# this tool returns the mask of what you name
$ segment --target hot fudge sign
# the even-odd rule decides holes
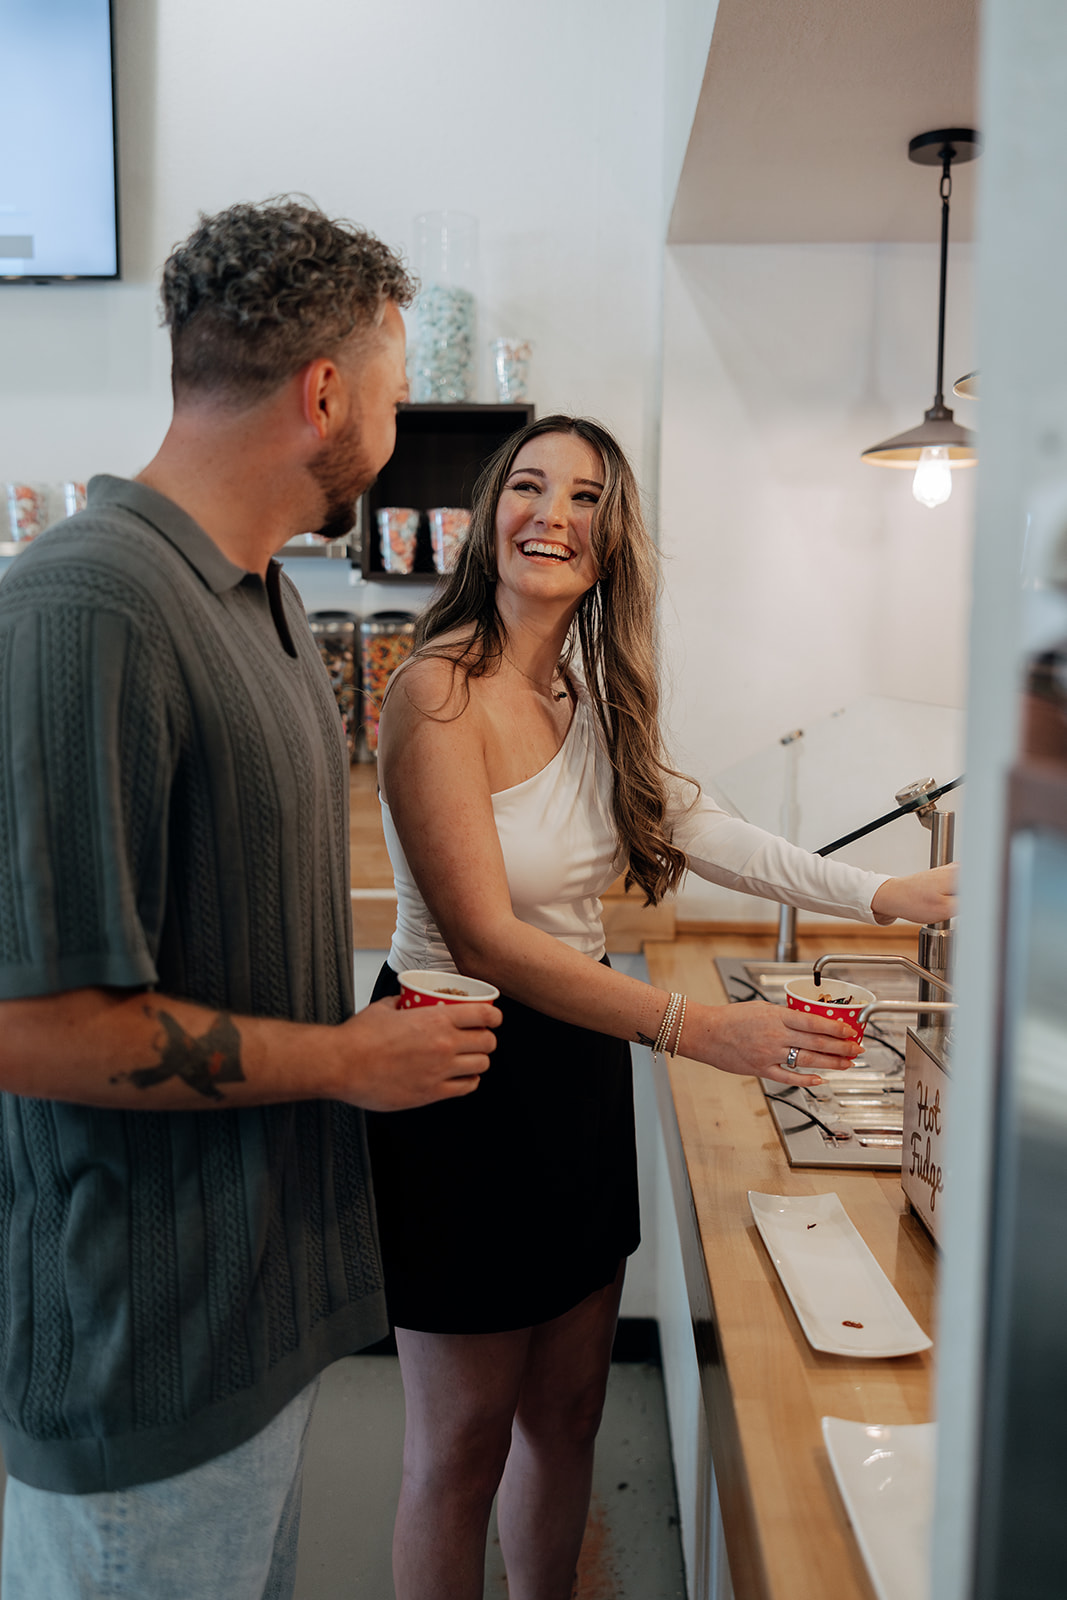
[[[944,1035],[941,1029],[909,1030],[906,1047],[903,1141],[902,1186],[915,1212],[937,1241],[943,1216],[945,1128],[949,1081],[942,1054]]]

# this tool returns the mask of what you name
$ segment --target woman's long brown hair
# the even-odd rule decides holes
[[[581,599],[559,664],[562,672],[576,661],[604,736],[613,771],[613,807],[621,852],[627,859],[626,886],[636,883],[652,905],[677,885],[686,867],[686,855],[673,844],[666,827],[667,777],[680,777],[665,763],[659,724],[659,689],[656,652],[657,555],[643,519],[636,479],[622,451],[608,431],[590,419],[556,415],[531,423],[509,438],[487,462],[475,486],[470,530],[453,569],[416,625],[415,652],[447,658],[469,679],[497,671],[507,638],[495,601],[497,578],[495,527],[498,502],[517,455],[528,441],[546,434],[574,434],[589,443],[604,463],[605,485],[592,523],[591,549],[600,578]],[[435,648],[434,639],[460,630],[469,640],[458,657],[454,643]]]

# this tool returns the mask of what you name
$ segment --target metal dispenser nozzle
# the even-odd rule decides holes
[[[936,978],[946,981],[951,967],[953,935],[950,922],[924,925],[919,932],[918,964]],[[939,810],[935,799],[930,804],[918,807],[914,813],[931,834],[930,867],[945,866],[953,860],[955,812]],[[927,778],[912,784],[897,792],[897,804],[903,805],[936,787],[935,780]],[[931,985],[923,979],[919,986],[919,1000],[933,1000],[935,995]]]

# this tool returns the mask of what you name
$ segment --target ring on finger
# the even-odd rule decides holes
[[[786,1059],[782,1066],[789,1070],[797,1070],[797,1061],[800,1047],[794,1047],[789,1048]]]

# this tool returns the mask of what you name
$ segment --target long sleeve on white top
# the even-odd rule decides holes
[[[871,909],[871,899],[887,877],[812,854],[722,810],[701,792],[691,805],[694,787],[672,780],[668,819],[674,844],[686,853],[690,870],[703,879],[727,888],[815,912],[835,914],[869,923],[884,924],[894,919],[876,916]]]

